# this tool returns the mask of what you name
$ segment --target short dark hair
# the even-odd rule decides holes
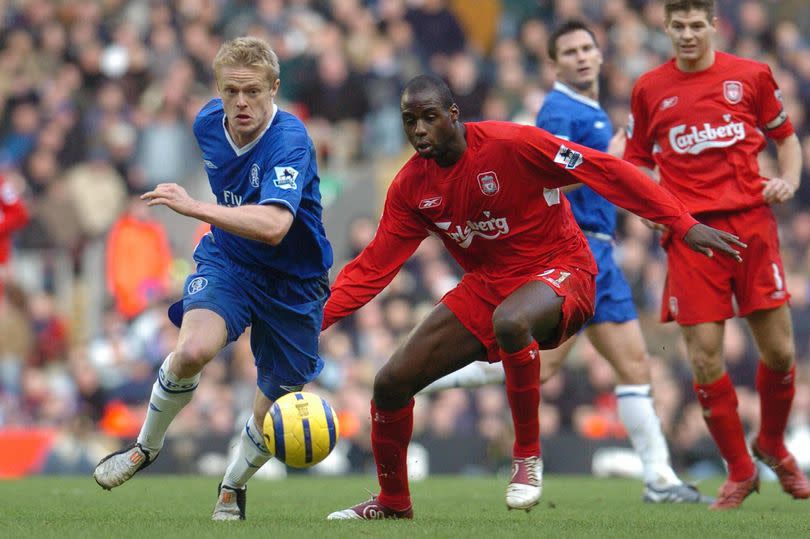
[[[558,52],[557,45],[558,39],[562,36],[580,30],[587,32],[596,44],[596,37],[594,33],[588,25],[583,20],[569,20],[556,27],[549,37],[547,45],[548,54],[551,59],[556,61]]]
[[[433,92],[438,98],[444,108],[449,109],[455,102],[451,92],[445,81],[435,75],[423,74],[415,77],[407,82],[403,90],[402,94],[409,93],[418,94],[416,93]]]
[[[664,5],[666,20],[669,21],[673,12],[678,11],[700,10],[706,12],[708,21],[711,21],[715,15],[715,0],[664,0]]]

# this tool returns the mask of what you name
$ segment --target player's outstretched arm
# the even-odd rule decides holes
[[[249,205],[230,207],[200,201],[191,197],[182,186],[175,183],[162,183],[153,190],[144,194],[140,197],[146,201],[148,206],[165,205],[180,214],[201,220],[228,232],[249,239],[274,245],[278,245],[286,235],[292,224],[294,216],[287,208],[277,205]]]
[[[736,236],[699,224],[680,201],[633,165],[615,157],[572,143],[561,144],[557,141],[527,130],[526,135],[529,144],[519,146],[525,156],[537,163],[540,170],[543,166],[533,149],[539,149],[556,168],[560,186],[578,181],[584,183],[613,203],[635,214],[668,227],[676,239],[685,241],[690,247],[712,257],[714,248],[739,260],[741,256],[734,246],[745,247]]]
[[[733,257],[739,262],[743,260],[740,253],[734,246],[741,248],[748,247],[736,235],[698,223],[688,230],[683,239],[686,244],[694,250],[702,253],[709,257],[713,257],[713,250],[716,249]]]
[[[382,221],[374,238],[359,255],[342,269],[331,288],[331,293],[325,308],[322,329],[326,329],[338,320],[350,314],[370,301],[390,283],[405,262],[417,248],[424,236],[404,236],[392,233]]]

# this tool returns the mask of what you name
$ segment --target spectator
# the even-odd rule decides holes
[[[152,217],[144,201],[136,195],[129,199],[126,211],[113,225],[107,240],[106,272],[108,279],[108,288],[115,301],[116,310],[127,319],[131,319],[142,312],[152,303],[166,296],[168,288],[172,256],[166,233],[162,225]]]

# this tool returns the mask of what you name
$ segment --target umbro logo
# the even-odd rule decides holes
[[[439,196],[437,197],[433,197],[424,199],[420,201],[418,208],[421,209],[425,209],[437,207],[442,204],[443,197]]]

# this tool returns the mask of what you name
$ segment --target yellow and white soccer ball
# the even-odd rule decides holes
[[[320,396],[307,392],[295,392],[287,394],[276,400],[266,415],[263,426],[265,443],[268,449],[277,459],[294,468],[308,468],[324,460],[334,448],[339,436],[339,424],[337,415],[327,401]]]

